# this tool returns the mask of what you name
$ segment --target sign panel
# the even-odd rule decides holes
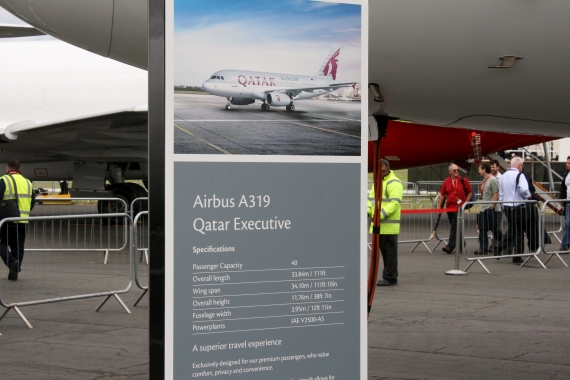
[[[367,187],[366,136],[362,136],[362,120],[367,120],[361,101],[367,102],[360,88],[366,81],[366,6],[359,1],[339,2],[301,0],[277,3],[263,0],[211,1],[176,1],[167,7],[166,58],[166,127],[165,166],[166,186],[166,378],[303,379],[366,379],[366,191]]]

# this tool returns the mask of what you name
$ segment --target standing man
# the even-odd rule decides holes
[[[479,250],[473,253],[477,255],[487,255],[489,247],[487,232],[492,231],[495,241],[500,241],[502,238],[502,234],[498,221],[498,217],[501,211],[500,205],[493,203],[488,203],[479,205],[480,212],[478,216],[479,232]],[[483,196],[482,201],[492,201],[494,202],[499,200],[499,180],[491,174],[491,166],[487,163],[483,163],[478,167],[479,174],[483,177],[483,181],[480,186],[480,191]]]
[[[565,226],[560,251],[568,251],[570,248],[570,193],[567,191],[570,186],[570,156],[568,156],[566,163],[566,172],[562,181],[561,187],[560,198],[562,200],[569,200],[564,204]]]
[[[396,285],[398,276],[397,261],[398,235],[400,231],[400,221],[401,205],[403,194],[403,186],[400,180],[396,176],[394,172],[390,170],[390,165],[387,160],[383,159],[381,161],[382,173],[382,189],[383,189],[380,220],[380,250],[382,255],[384,267],[382,275],[382,280],[378,281],[377,286],[391,286]],[[373,186],[369,193],[368,204],[368,216],[372,218],[374,210],[375,190]],[[370,228],[370,233],[374,233],[372,224]]]
[[[498,161],[496,160],[491,160],[490,162],[491,174],[493,176],[499,180],[502,176],[502,175],[499,170],[500,166]],[[500,242],[494,235],[493,242],[493,251],[498,251],[500,248],[499,244]],[[499,231],[501,229],[502,221],[502,212],[499,212],[498,216],[498,220],[497,222],[499,227]]]
[[[26,233],[27,221],[5,222],[0,230],[0,256],[9,269],[8,280],[16,281],[23,262],[25,237]],[[14,159],[7,162],[7,174],[1,177],[0,186],[0,199],[7,200],[15,200],[17,195],[17,201],[21,219],[29,217],[30,212],[34,205],[35,199],[31,182],[27,179],[23,177],[19,171],[20,167],[20,162]]]
[[[449,171],[450,177],[445,179],[440,190],[440,195],[438,203],[438,209],[442,209],[444,198],[446,201],[447,208],[451,208],[455,209],[446,213],[450,224],[450,232],[448,244],[441,249],[445,252],[451,254],[455,248],[456,244],[457,211],[467,199],[471,199],[472,191],[471,185],[466,178],[462,178],[459,174],[459,169],[457,165],[451,164],[449,167]]]
[[[490,162],[491,174],[496,178],[497,178],[499,181],[502,176],[502,175],[499,170],[500,166],[499,167],[499,162],[496,160],[491,160]]]
[[[504,208],[507,219],[508,227],[507,234],[507,243],[502,245],[502,249],[507,251],[510,254],[514,244],[515,253],[524,253],[524,227],[526,219],[525,204],[520,202],[530,198],[531,195],[526,177],[521,173],[523,168],[523,160],[519,157],[514,157],[511,161],[509,170],[504,173],[500,181],[500,201],[506,201]],[[518,263],[523,261],[521,257],[513,257],[513,263]]]

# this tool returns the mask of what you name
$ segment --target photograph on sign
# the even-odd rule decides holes
[[[174,154],[207,154],[359,156],[361,152],[361,5],[303,0],[274,2],[266,0],[236,0],[232,1],[174,1]]]

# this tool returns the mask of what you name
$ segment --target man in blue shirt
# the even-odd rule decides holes
[[[499,201],[505,201],[503,208],[507,217],[508,227],[506,243],[501,246],[503,250],[510,254],[514,245],[516,255],[524,252],[524,226],[526,222],[525,211],[526,204],[520,201],[528,200],[531,196],[528,183],[525,176],[521,174],[523,167],[523,160],[519,157],[514,157],[511,161],[510,168],[501,177],[500,182]],[[522,257],[513,257],[513,263],[518,263],[522,262]]]

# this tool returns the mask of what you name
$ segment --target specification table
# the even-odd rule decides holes
[[[242,331],[300,328],[344,324],[344,265],[334,267],[322,267],[274,269],[247,269],[232,271],[197,271],[193,273],[192,327],[193,335],[213,333],[226,333]],[[250,316],[254,310],[255,316]],[[241,263],[235,264],[244,267]]]

